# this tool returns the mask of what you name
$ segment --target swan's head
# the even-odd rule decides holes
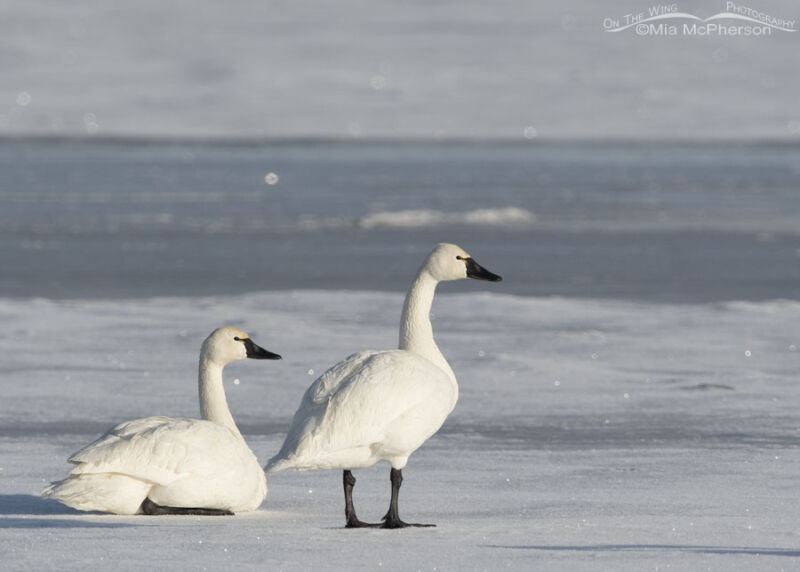
[[[268,351],[254,343],[246,333],[234,327],[226,326],[215,330],[202,342],[201,355],[213,362],[224,364],[234,361],[248,358],[255,359],[281,359],[280,355]]]
[[[469,254],[457,245],[445,243],[441,243],[429,254],[422,266],[438,281],[453,280],[468,278],[497,282],[503,279],[479,265]]]

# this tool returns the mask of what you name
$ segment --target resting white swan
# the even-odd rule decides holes
[[[267,464],[266,472],[285,470],[343,469],[346,527],[378,526],[393,528],[430,525],[410,525],[400,519],[397,504],[403,469],[410,455],[439,429],[456,404],[459,393],[455,375],[434,341],[429,312],[438,282],[466,278],[499,281],[500,277],[481,267],[459,246],[441,243],[425,259],[406,296],[400,327],[399,350],[367,351],[355,354],[329,369],[308,388],[295,415],[282,448]],[[391,463],[390,479],[392,487],[390,507],[381,525],[364,523],[357,518],[352,499],[352,492],[355,482],[351,469],[368,467],[380,461]]]
[[[278,355],[259,347],[243,332],[233,327],[222,327],[211,333],[202,345],[199,368],[199,391],[202,419],[151,417],[122,423],[94,442],[74,454],[69,461],[75,465],[66,479],[52,484],[41,493],[46,498],[54,498],[75,509],[123,514],[190,514],[219,515],[256,509],[266,497],[267,490],[264,472],[239,431],[230,413],[224,393],[222,373],[224,366],[232,361],[246,358],[263,359],[281,359]]]

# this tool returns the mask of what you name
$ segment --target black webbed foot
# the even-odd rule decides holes
[[[142,514],[149,515],[190,515],[213,516],[231,516],[235,514],[229,510],[221,509],[186,507],[171,507],[159,505],[155,503],[148,498],[145,498],[140,507]]]
[[[383,526],[381,523],[370,523],[364,522],[355,517],[351,518],[348,518],[346,524],[346,528],[375,528]]]
[[[391,509],[384,517],[380,526],[382,528],[389,529],[393,529],[409,527],[436,527],[436,524],[412,523],[407,523],[403,521],[396,515],[392,515]]]

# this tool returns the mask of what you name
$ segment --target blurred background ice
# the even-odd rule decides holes
[[[103,1],[99,0],[16,2],[5,0],[0,29],[0,134],[58,134],[222,137],[412,137],[595,138],[775,138],[797,140],[800,135],[800,112],[796,104],[800,89],[798,33],[775,31],[770,37],[638,37],[634,31],[606,33],[602,21],[649,9],[648,2],[572,0],[539,3],[526,0],[380,3],[352,0],[324,4],[306,1]],[[791,0],[759,0],[754,7],[774,17],[798,21],[797,4]],[[725,10],[723,0],[697,0],[677,7],[704,18]]]

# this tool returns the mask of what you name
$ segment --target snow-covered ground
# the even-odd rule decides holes
[[[118,421],[153,414],[196,416],[196,360],[200,341],[214,327],[228,322],[243,327],[263,346],[284,355],[283,361],[235,363],[226,369],[228,401],[253,450],[263,461],[273,454],[305,387],[327,366],[356,349],[394,347],[402,294],[379,292],[277,291],[226,297],[99,300],[0,299],[0,388],[0,568],[10,570],[258,569],[455,570],[464,569],[765,570],[796,569],[800,562],[796,476],[800,467],[797,410],[800,364],[800,303],[788,301],[711,303],[700,305],[508,296],[502,285],[473,284],[475,293],[452,293],[444,284],[434,305],[436,338],[460,380],[460,402],[442,430],[410,458],[401,495],[401,513],[409,520],[437,523],[437,529],[345,530],[340,472],[280,473],[269,477],[269,494],[259,512],[228,517],[125,517],[79,513],[37,496],[43,485],[67,472],[66,456]],[[375,520],[385,512],[389,497],[388,466],[358,471],[355,498],[360,517]]]

